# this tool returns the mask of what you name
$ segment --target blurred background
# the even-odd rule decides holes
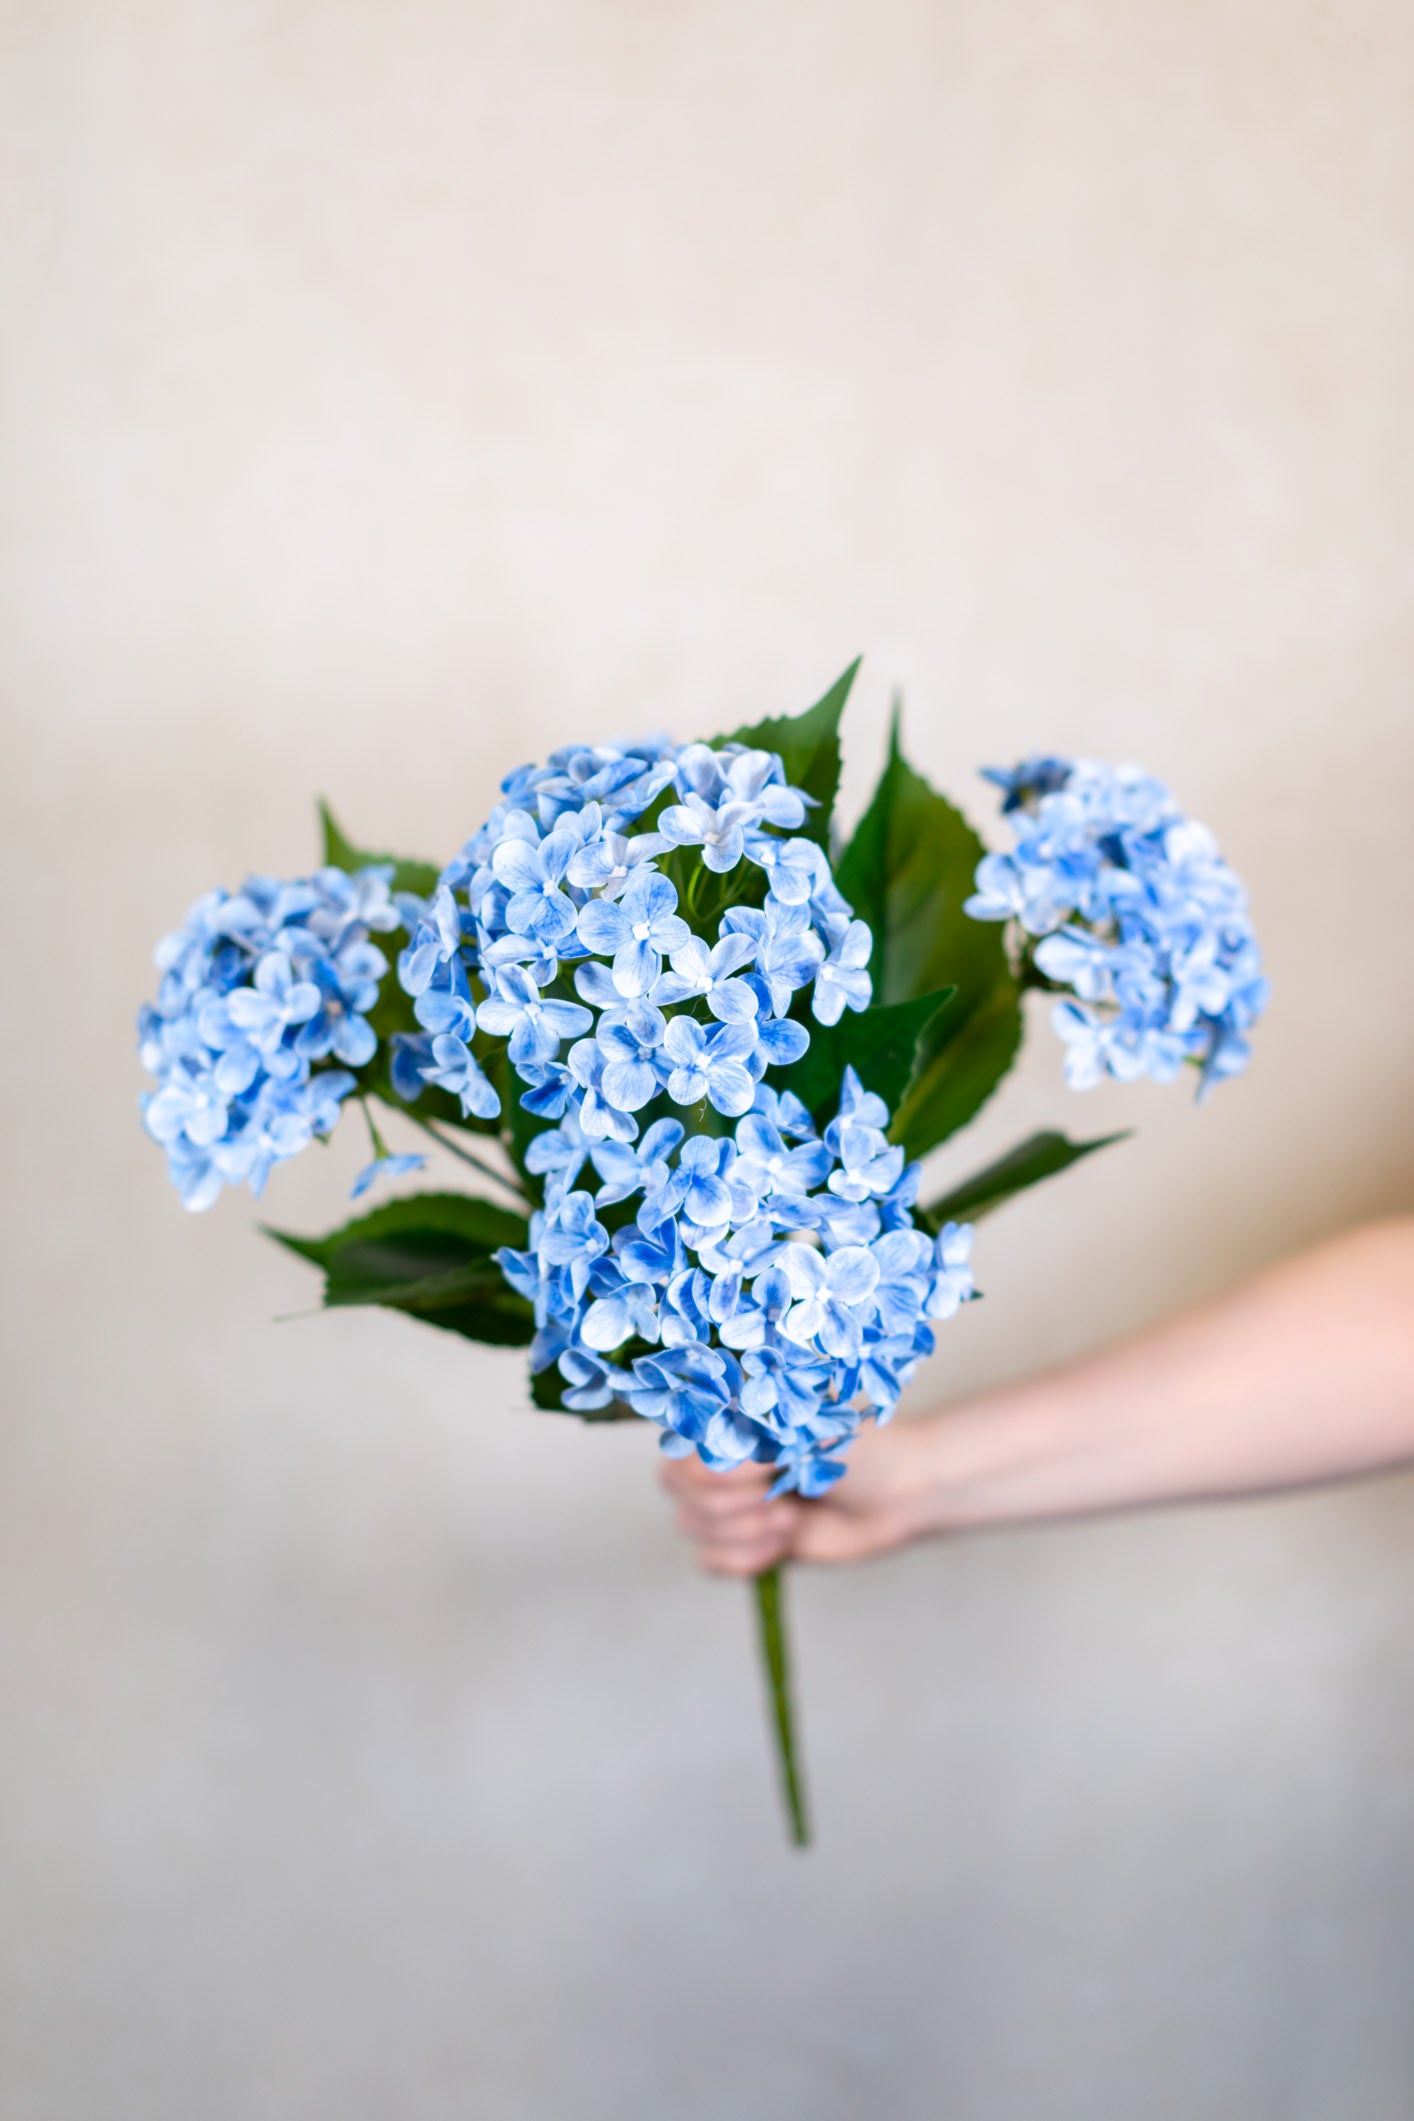
[[[307,1316],[315,1281],[253,1226],[327,1227],[366,1153],[356,1127],[203,1218],[185,1217],[137,1123],[132,1021],[155,940],[211,882],[309,866],[320,792],[363,840],[440,859],[482,820],[502,771],[566,741],[666,726],[684,737],[806,705],[863,649],[847,730],[846,815],[870,786],[895,685],[917,762],[1001,840],[977,767],[1039,745],[1145,762],[1208,822],[1249,881],[1275,988],[1252,1072],[1196,1112],[1184,1087],[1069,1095],[1043,1016],[1017,1071],[935,1175],[955,1178],[1042,1123],[1139,1135],[985,1224],[976,1251],[986,1299],[944,1330],[915,1405],[1086,1349],[1345,1223],[1410,1201],[1414,531],[1414,17],[1392,0],[643,4],[11,0],[0,9],[4,255],[3,615],[7,1346],[0,1474],[0,2109],[10,2121],[385,2121],[726,2121],[1133,2121],[1406,2121],[1414,2094],[1414,1476],[1317,1497],[970,1539],[794,1587],[818,1849],[791,1856],[776,1811],[744,1591],[695,1577],[656,1489],[653,1437],[527,1413],[521,1362],[386,1315]]]

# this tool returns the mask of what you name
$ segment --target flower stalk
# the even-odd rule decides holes
[[[754,1590],[762,1661],[767,1684],[780,1783],[792,1845],[806,1848],[812,1839],[795,1734],[790,1645],[784,1599],[784,1576],[782,1564],[777,1564],[755,1577]]]

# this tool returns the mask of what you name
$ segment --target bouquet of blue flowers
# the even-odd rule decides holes
[[[857,664],[810,711],[707,742],[575,745],[507,776],[492,816],[443,868],[357,849],[323,808],[325,866],[295,883],[252,877],[235,893],[209,892],[158,949],[159,994],[140,1016],[141,1057],[158,1082],[142,1107],[185,1205],[204,1210],[232,1183],[260,1193],[272,1166],[331,1133],[350,1098],[363,1107],[373,1151],[352,1192],[422,1169],[425,1153],[390,1153],[373,1112],[401,1114],[497,1191],[404,1193],[322,1237],[269,1233],[323,1271],[325,1306],[377,1304],[476,1341],[528,1348],[533,1403],[591,1420],[641,1418],[658,1428],[663,1449],[719,1468],[766,1463],[779,1491],[817,1498],[842,1476],[860,1424],[887,1421],[940,1325],[973,1297],[972,1226],[986,1212],[1108,1142],[1040,1132],[942,1197],[920,1205],[920,1160],[974,1116],[1016,1057],[1028,987],[1050,990],[1072,1085],[1197,1069],[1201,1091],[1242,1067],[1266,993],[1240,881],[1161,785],[1136,770],[1043,756],[993,771],[1017,835],[1011,852],[988,854],[960,813],[906,764],[895,727],[884,775],[847,845],[833,833],[841,716]],[[807,1839],[778,1569],[755,1586],[785,1796],[794,1839]],[[395,978],[377,937],[398,938]]]

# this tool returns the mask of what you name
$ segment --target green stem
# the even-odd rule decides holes
[[[373,1118],[367,1095],[360,1091],[359,1099],[369,1131],[375,1159],[382,1160],[389,1154]]]
[[[520,1191],[514,1182],[455,1141],[444,1135],[437,1123],[407,1110],[404,1116],[427,1133],[451,1154],[470,1165],[483,1175],[508,1191],[522,1209],[529,1211],[533,1205]]]
[[[793,1844],[797,1847],[808,1846],[811,1836],[795,1742],[791,1684],[790,1652],[784,1605],[783,1569],[779,1563],[755,1577],[754,1586],[759,1625],[760,1648],[768,1684],[781,1786]]]

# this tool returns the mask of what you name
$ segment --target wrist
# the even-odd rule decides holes
[[[1044,1513],[1045,1465],[1057,1455],[1053,1421],[1043,1424],[1024,1396],[1001,1392],[943,1409],[908,1424],[913,1433],[906,1478],[896,1499],[901,1541],[955,1532]]]

